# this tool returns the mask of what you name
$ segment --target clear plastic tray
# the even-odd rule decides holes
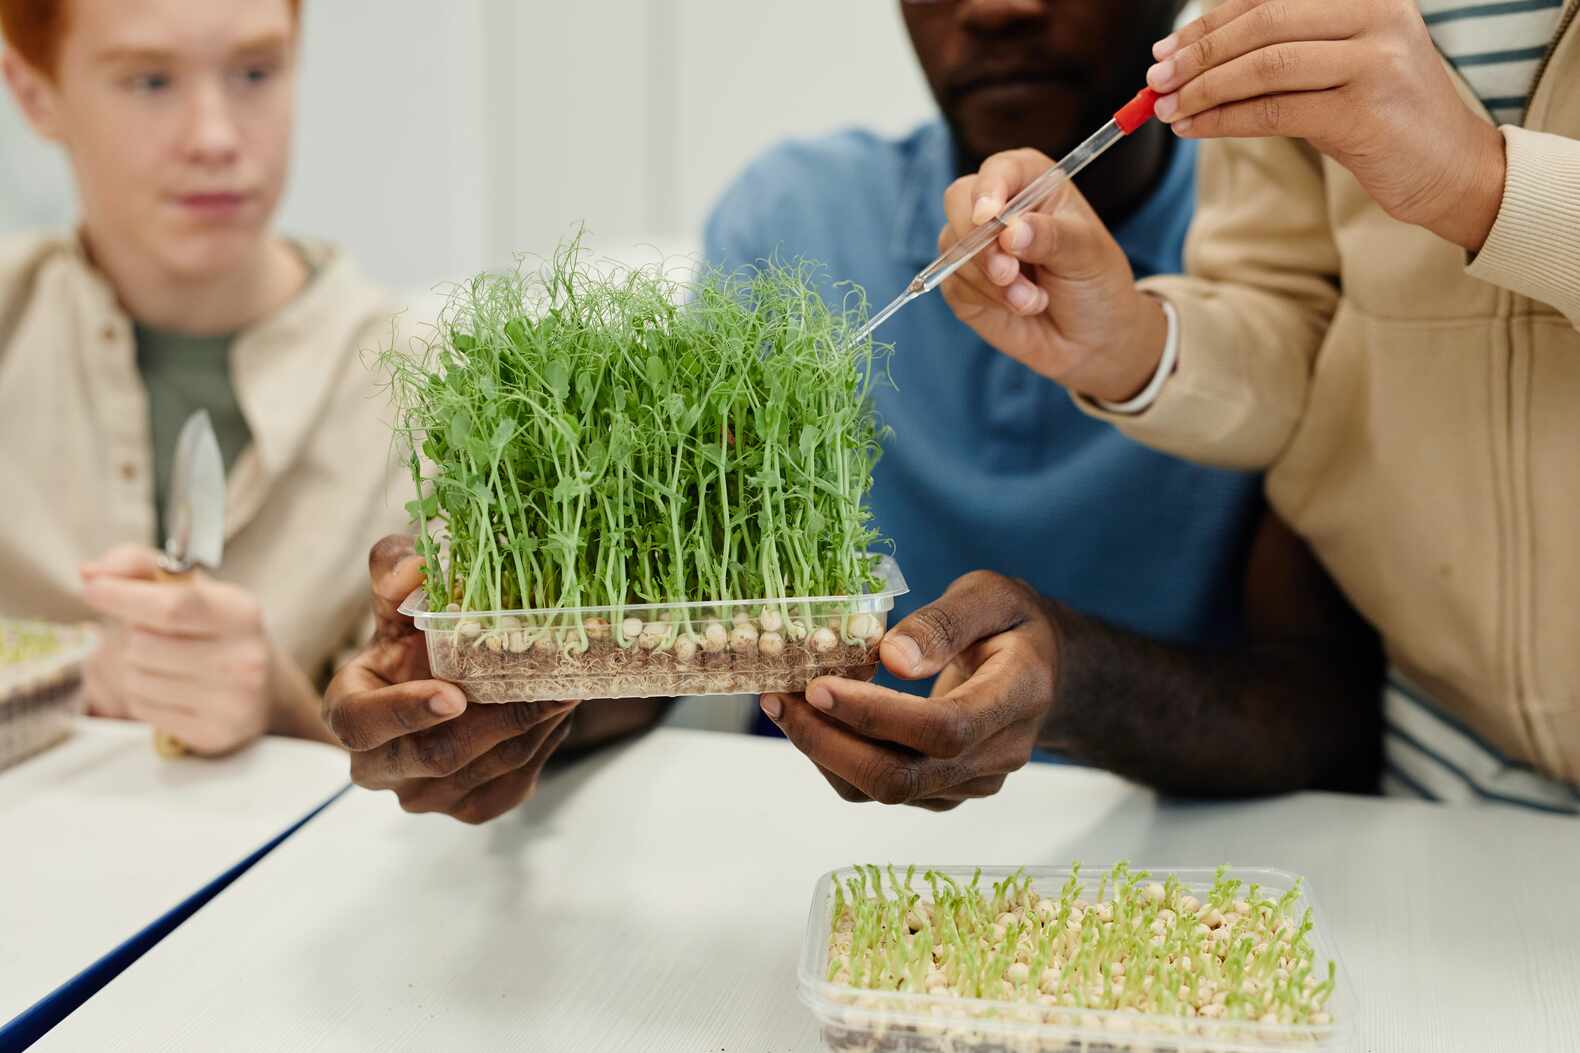
[[[909,590],[893,558],[884,556],[875,568],[883,588],[860,596],[760,599],[483,612],[429,612],[424,591],[414,591],[399,608],[424,632],[433,676],[457,683],[473,703],[571,699],[663,697],[797,691],[820,675],[864,676],[872,673],[894,599]]]
[[[69,735],[74,720],[81,708],[81,664],[94,648],[96,640],[89,629],[0,619],[0,635],[20,631],[50,634],[58,645],[52,653],[29,661],[0,665],[0,771],[63,740]]]
[[[833,904],[833,881],[855,876],[849,868],[823,874],[815,886],[798,970],[800,995],[819,1021],[825,1047],[837,1053],[1231,1053],[1349,1050],[1356,1004],[1345,969],[1306,884],[1291,911],[1297,917],[1312,907],[1314,924],[1310,939],[1322,970],[1330,959],[1337,965],[1337,984],[1327,1006],[1334,1022],[1326,1025],[1282,1025],[1198,1017],[1148,1015],[1112,1010],[1088,1010],[943,995],[872,991],[826,980]],[[982,867],[984,884],[1023,872],[1038,893],[1056,897],[1072,872],[1070,867]],[[1230,867],[1224,876],[1262,885],[1262,894],[1276,897],[1295,886],[1297,876],[1277,869]],[[1131,870],[1147,870],[1159,880],[1172,873],[1194,895],[1212,888],[1215,868],[1135,866]],[[1092,894],[1106,867],[1081,867],[1086,894]],[[932,867],[964,884],[971,879],[976,867]],[[924,899],[931,899],[924,886],[917,885]]]

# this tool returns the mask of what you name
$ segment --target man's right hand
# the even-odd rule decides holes
[[[576,702],[525,702],[469,706],[459,686],[433,678],[422,633],[397,609],[406,596],[423,582],[421,558],[415,555],[410,537],[388,536],[375,545],[369,556],[376,629],[370,644],[334,677],[324,696],[323,718],[330,731],[351,753],[351,779],[363,788],[392,790],[408,812],[442,812],[467,823],[484,823],[514,808],[533,793],[546,760],[566,740]]]
[[[1159,301],[1136,290],[1128,258],[1078,190],[1069,185],[1043,205],[1019,217],[988,247],[940,287],[955,314],[991,345],[1038,372],[1082,394],[1113,402],[1127,401],[1145,387],[1158,365],[1167,337],[1167,321]],[[959,178],[945,194],[947,224],[940,236],[940,251],[945,251],[1003,210],[1008,201],[1054,164],[1050,157],[1026,148],[997,155],[986,161],[977,175]]]

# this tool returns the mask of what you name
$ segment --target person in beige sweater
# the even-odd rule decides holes
[[[1157,113],[1181,136],[1203,139],[1201,206],[1187,246],[1187,275],[1134,283],[1123,255],[1077,192],[1011,226],[943,291],[959,317],[996,347],[1066,385],[1083,407],[1151,446],[1213,464],[1267,468],[1267,495],[1383,637],[1391,665],[1385,742],[1390,788],[1442,800],[1510,802],[1570,814],[1580,807],[1580,274],[1580,0],[1506,8],[1435,0],[1229,0],[1156,46],[1148,82],[1161,93]],[[1029,150],[997,156],[948,191],[945,247],[991,216],[1051,161]]]

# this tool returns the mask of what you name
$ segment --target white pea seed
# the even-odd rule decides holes
[[[482,631],[481,622],[475,619],[466,619],[459,622],[456,627],[456,631],[463,639],[472,640],[481,635]]]
[[[1195,931],[1200,935],[1205,936],[1210,935],[1212,931],[1207,925],[1198,923],[1195,927]]]
[[[1026,964],[1019,962],[1015,962],[1009,966],[1006,974],[1007,978],[1011,983],[1018,984],[1025,982],[1029,975],[1029,969]]]
[[[1202,1007],[1198,1011],[1198,1015],[1203,1017],[1214,1018],[1221,1016],[1224,1011],[1224,1007],[1216,1003],[1211,1003]]]
[[[657,649],[664,639],[662,632],[650,632],[644,629],[637,639],[638,644],[641,649],[650,651]]]
[[[641,619],[634,617],[628,617],[622,621],[621,626],[622,637],[628,642],[636,640],[643,631],[644,625]]]
[[[1180,902],[1183,913],[1195,915],[1200,911],[1201,905],[1200,900],[1193,896],[1187,895]]]
[[[737,627],[751,624],[751,618],[749,613],[743,609],[738,609],[732,613],[732,624]]]
[[[1188,973],[1193,971],[1193,965],[1192,960],[1188,955],[1183,957],[1179,961],[1179,965],[1182,970]]]
[[[498,628],[509,631],[519,629],[523,626],[520,619],[513,615],[503,615],[498,620]]]
[[[1202,920],[1209,928],[1216,930],[1225,924],[1225,919],[1221,911],[1212,908]]]
[[[1243,899],[1238,899],[1233,902],[1233,912],[1240,915],[1245,915],[1249,914],[1251,908],[1248,902]]]
[[[805,624],[797,620],[791,620],[786,627],[786,632],[789,639],[794,642],[799,642],[805,639],[808,634]]]
[[[991,929],[995,942],[1001,942],[1004,938],[1006,934],[1006,930],[1004,926],[999,924],[994,924]]]
[[[698,650],[698,643],[692,636],[686,635],[677,640],[675,647],[676,660],[681,664],[689,664],[694,660]]]
[[[857,614],[849,620],[849,632],[851,636],[865,641],[870,645],[880,640],[883,634],[882,627],[877,618],[873,614]]]
[[[1058,913],[1058,906],[1054,900],[1044,899],[1037,904],[1036,909],[1037,914],[1042,918],[1046,920],[1056,918]]]
[[[1090,908],[1090,904],[1083,898],[1078,898],[1073,901],[1072,906],[1075,910],[1084,911]]]
[[[728,637],[723,625],[717,622],[710,622],[704,627],[702,646],[703,651],[710,653],[719,653],[724,650]]]
[[[1174,911],[1168,908],[1159,909],[1156,919],[1163,921],[1166,925],[1173,926],[1177,920],[1177,916]]]
[[[444,609],[446,613],[459,613],[462,609],[459,603],[449,603]]]
[[[1318,1026],[1323,1026],[1329,1024],[1331,1020],[1330,1014],[1324,1011],[1318,1011],[1311,1014],[1310,1019],[1310,1024]]]
[[[601,616],[591,616],[584,620],[583,630],[590,639],[599,640],[608,639],[611,631],[609,622]]]
[[[1085,915],[1085,909],[1078,905],[1071,910],[1068,921],[1077,926],[1081,925],[1084,921]]]
[[[774,657],[783,653],[785,644],[781,635],[774,631],[765,631],[759,639],[758,644],[761,653],[766,656]]]
[[[735,653],[745,655],[756,651],[759,636],[758,631],[747,621],[737,625],[730,636],[730,646]]]
[[[512,653],[521,654],[530,650],[532,643],[528,631],[518,629],[510,633],[508,639],[508,650]]]
[[[541,655],[546,655],[552,653],[555,648],[555,644],[552,634],[546,631],[539,635],[533,644],[533,649]]]
[[[1144,888],[1144,893],[1149,899],[1155,903],[1159,903],[1163,901],[1165,897],[1165,889],[1162,884],[1155,882],[1150,882]]]
[[[1100,902],[1095,906],[1094,910],[1098,917],[1105,922],[1110,922],[1113,917],[1113,910],[1112,905],[1108,902]]]
[[[779,612],[769,608],[764,608],[760,613],[759,623],[763,632],[778,632],[783,626],[783,620]]]
[[[492,633],[483,639],[483,646],[491,652],[498,653],[504,651],[508,643],[508,634]]]
[[[998,916],[996,920],[997,924],[1007,927],[1011,925],[1016,924],[1018,920],[1015,914],[1009,912],[1005,912]]]
[[[1112,977],[1120,977],[1124,975],[1125,969],[1123,962],[1115,961],[1109,967],[1109,972]]]
[[[1043,970],[1039,979],[1039,986],[1042,991],[1051,994],[1057,990],[1061,974],[1059,970],[1051,966]]]
[[[827,628],[819,628],[811,635],[811,646],[813,651],[823,654],[833,651],[837,645],[838,641],[834,632]]]

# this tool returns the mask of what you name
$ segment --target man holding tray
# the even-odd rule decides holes
[[[1078,411],[1058,384],[1001,355],[952,316],[943,299],[927,296],[893,317],[876,335],[892,345],[893,388],[877,392],[878,411],[894,432],[874,475],[873,510],[914,590],[894,613],[905,620],[884,646],[886,674],[873,686],[814,687],[807,699],[767,697],[762,708],[847,796],[948,806],[995,790],[1040,746],[1179,790],[1214,793],[1330,785],[1364,788],[1375,782],[1377,670],[1368,637],[1299,540],[1264,512],[1256,475],[1200,467],[1144,448]],[[720,201],[706,228],[706,261],[732,269],[774,255],[827,262],[826,299],[839,303],[846,278],[883,303],[937,255],[945,189],[996,151],[1032,143],[1058,157],[1103,123],[1144,83],[1151,42],[1169,31],[1183,5],[1174,1],[913,0],[902,5],[906,26],[943,115],[896,142],[856,131],[783,144],[749,167]],[[1195,148],[1153,124],[1083,174],[1080,182],[1138,275],[1178,272],[1195,196]],[[964,689],[988,717],[949,707],[904,706],[889,688],[937,676],[936,696]],[[1189,695],[1212,692],[1184,721],[1168,718],[1170,683]],[[1240,745],[1266,733],[1277,746],[1276,765],[1238,754]],[[1209,666],[1256,687],[1244,696],[1205,673],[1179,681],[1185,670]],[[1061,633],[1042,596],[1055,598],[1079,629]],[[1249,651],[1270,660],[1255,677],[1236,664]],[[992,684],[961,685],[976,672],[993,672]],[[922,769],[915,762],[929,751],[949,759]],[[1296,610],[1289,589],[1319,598]]]

